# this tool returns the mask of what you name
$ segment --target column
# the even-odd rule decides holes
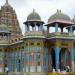
[[[30,23],[28,23],[27,26],[27,31],[30,31]]]
[[[37,24],[37,31],[39,31],[39,26]]]
[[[44,72],[44,48],[42,48],[42,72]]]
[[[43,71],[46,72],[46,53],[44,51],[43,56]]]
[[[63,27],[61,27],[61,32],[63,32]]]
[[[38,24],[38,31],[40,31],[40,26]]]
[[[3,57],[2,63],[3,67],[2,68],[2,73],[4,73],[4,49],[2,47],[2,59]]]
[[[49,33],[49,26],[47,26],[47,33]]]
[[[27,25],[25,25],[25,32],[27,32]]]
[[[26,48],[24,48],[24,72],[26,72]]]
[[[16,47],[15,52],[15,72],[19,71],[18,70],[18,51]]]
[[[46,70],[48,73],[48,49],[46,48],[45,47],[46,51]]]
[[[71,25],[70,29],[70,33],[73,33],[73,30]]]
[[[8,68],[11,73],[12,69],[12,60],[11,57],[12,59],[11,52],[12,51],[9,51],[8,54]]]
[[[42,53],[43,51],[42,56],[42,72],[47,72],[48,70],[48,57],[47,50],[44,46],[44,48],[42,48]]]
[[[37,57],[37,48],[34,48],[34,53],[35,51],[34,58],[34,62],[35,68],[35,72],[37,72],[37,60],[38,62]]]
[[[30,48],[28,46],[28,72],[30,72]]]
[[[55,62],[56,71],[58,71],[59,67],[59,48],[57,46],[55,49],[55,58],[56,64]]]
[[[34,27],[35,27],[34,31],[36,31],[36,23],[34,23]]]
[[[55,26],[55,32],[58,32],[58,23],[56,23]]]
[[[32,26],[32,31],[34,31],[34,26]]]
[[[39,26],[39,31],[43,31],[43,25],[41,23]]]
[[[36,22],[34,22],[34,30],[35,32],[37,28],[36,27]]]
[[[20,49],[20,72],[22,72],[22,49]]]
[[[71,58],[72,60],[71,59],[72,65],[72,72],[74,72],[74,48],[72,46],[71,53]]]

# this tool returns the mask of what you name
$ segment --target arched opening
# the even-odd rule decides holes
[[[70,68],[70,53],[68,49],[66,48],[61,48],[60,52],[59,53],[59,66],[61,71],[64,70],[66,70],[66,67],[69,66]]]
[[[52,48],[50,52],[51,58],[51,63],[52,69],[55,69],[55,50]]]

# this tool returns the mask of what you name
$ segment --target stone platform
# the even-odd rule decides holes
[[[3,74],[6,75],[75,75],[75,73],[33,73],[35,72],[31,73],[25,73],[21,72],[23,73],[17,72],[15,73]]]

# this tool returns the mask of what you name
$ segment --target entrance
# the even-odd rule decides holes
[[[68,65],[70,68],[70,53],[68,49],[66,48],[61,48],[60,52],[59,53],[59,64],[60,70],[65,70]]]
[[[52,69],[55,69],[55,50],[52,48],[50,52],[51,58],[51,63]]]

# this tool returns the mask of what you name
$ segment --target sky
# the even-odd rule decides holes
[[[70,15],[71,20],[75,14],[75,0],[8,0],[10,5],[14,8],[12,9],[15,9],[17,15],[20,25],[21,28],[23,33],[25,32],[25,28],[23,22],[25,22],[27,20],[27,16],[33,11],[34,8],[36,12],[40,15],[42,20],[46,23],[47,23],[49,17],[54,14],[57,10],[57,9],[61,9],[61,10],[63,13],[68,15],[69,17]],[[0,0],[0,6],[3,6],[6,0]]]

